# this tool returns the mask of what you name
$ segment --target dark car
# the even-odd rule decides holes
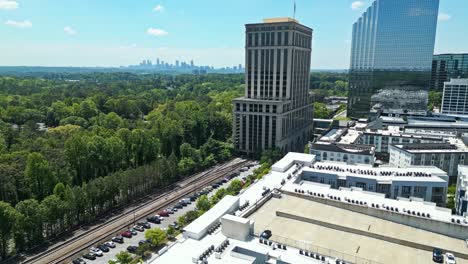
[[[183,207],[184,206],[180,203],[177,203],[174,207],[178,209],[182,209]]]
[[[136,229],[132,228],[127,231],[131,232],[132,235],[137,235],[138,233]]]
[[[122,244],[124,241],[123,237],[120,235],[117,236],[112,238],[112,241],[118,243]]]
[[[136,246],[128,246],[127,249],[127,251],[131,253],[135,253],[137,251],[138,247]]]
[[[147,221],[152,223],[159,224],[161,223],[161,219],[160,221],[159,217],[153,216],[150,217],[149,218],[148,216]]]
[[[86,263],[83,259],[79,258],[76,259],[71,262],[74,264],[86,264]]]
[[[261,238],[265,239],[269,239],[272,235],[272,234],[271,230],[264,230],[260,236]]]
[[[107,245],[101,244],[103,245],[98,245],[97,248],[98,248],[102,251],[105,252],[109,252],[109,247],[105,246]]]
[[[139,243],[139,245],[147,244],[149,242],[146,240],[140,240]]]
[[[142,222],[138,222],[137,224],[141,226],[146,229],[150,229],[151,227],[151,225],[147,222],[149,221],[146,221]]]
[[[440,248],[434,248],[433,251],[433,256],[432,258],[434,262],[439,263],[443,263],[444,259],[442,251]]]
[[[122,233],[121,232],[121,236],[128,238],[131,238],[132,236],[132,232],[128,230],[126,231]]]
[[[83,255],[83,258],[91,260],[95,260],[96,259],[96,255],[92,253],[87,253]]]
[[[190,201],[193,201],[191,202],[195,201],[197,201],[195,200],[199,197],[195,194],[189,197]]]

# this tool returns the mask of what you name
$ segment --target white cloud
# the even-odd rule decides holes
[[[17,1],[11,0],[0,0],[0,10],[10,10],[17,9],[19,5]]]
[[[354,10],[358,10],[362,8],[364,6],[364,2],[362,1],[356,1],[351,4],[351,8]]]
[[[71,27],[70,26],[66,26],[64,29],[64,32],[69,35],[76,35],[77,33],[77,31]]]
[[[154,7],[153,11],[157,12],[161,12],[165,9],[164,8],[163,6],[158,4],[156,7]]]
[[[438,21],[447,21],[451,19],[451,15],[444,13],[439,13],[438,17]]]
[[[150,28],[147,30],[147,34],[154,36],[164,36],[168,34],[168,32],[162,29],[153,28]]]
[[[28,28],[32,27],[32,23],[28,20],[20,21],[9,20],[5,22],[5,26],[6,25],[19,28]]]

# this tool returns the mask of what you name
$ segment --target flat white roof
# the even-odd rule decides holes
[[[212,224],[223,216],[233,205],[239,201],[239,197],[235,196],[227,195],[222,199],[212,208],[199,217],[197,219],[183,229],[187,232],[199,234],[199,233],[204,231],[207,227]]]
[[[247,218],[245,218],[229,214],[225,214],[221,219],[225,219],[233,221],[238,222],[245,224],[249,223],[250,220]]]
[[[272,170],[276,171],[280,171],[282,172],[288,169],[292,164],[297,162],[304,163],[312,163],[315,159],[315,155],[293,152],[289,152],[289,153],[285,155],[282,159],[277,162],[272,166]]]

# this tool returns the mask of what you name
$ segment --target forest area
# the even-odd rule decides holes
[[[243,93],[243,75],[137,75],[126,73],[94,73],[90,74],[50,74],[43,77],[0,77],[0,224],[0,257],[4,258],[33,248],[81,224],[91,222],[112,209],[126,205],[136,199],[169,185],[186,176],[231,158],[233,154],[232,141],[231,100]],[[47,131],[38,128],[38,123],[43,123],[47,127]]]

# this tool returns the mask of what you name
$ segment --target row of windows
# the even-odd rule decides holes
[[[272,32],[252,33],[248,33],[246,37],[247,47],[254,47],[277,46],[285,46],[292,45],[289,43],[293,42],[292,44],[297,47],[311,48],[311,37],[297,32],[291,32],[285,31],[287,32]],[[291,37],[293,41],[289,41]]]
[[[236,111],[260,112],[270,113],[270,105],[256,104],[242,104],[242,109],[240,103],[236,103]],[[271,113],[277,113],[277,106],[275,105],[274,104],[271,108]]]

